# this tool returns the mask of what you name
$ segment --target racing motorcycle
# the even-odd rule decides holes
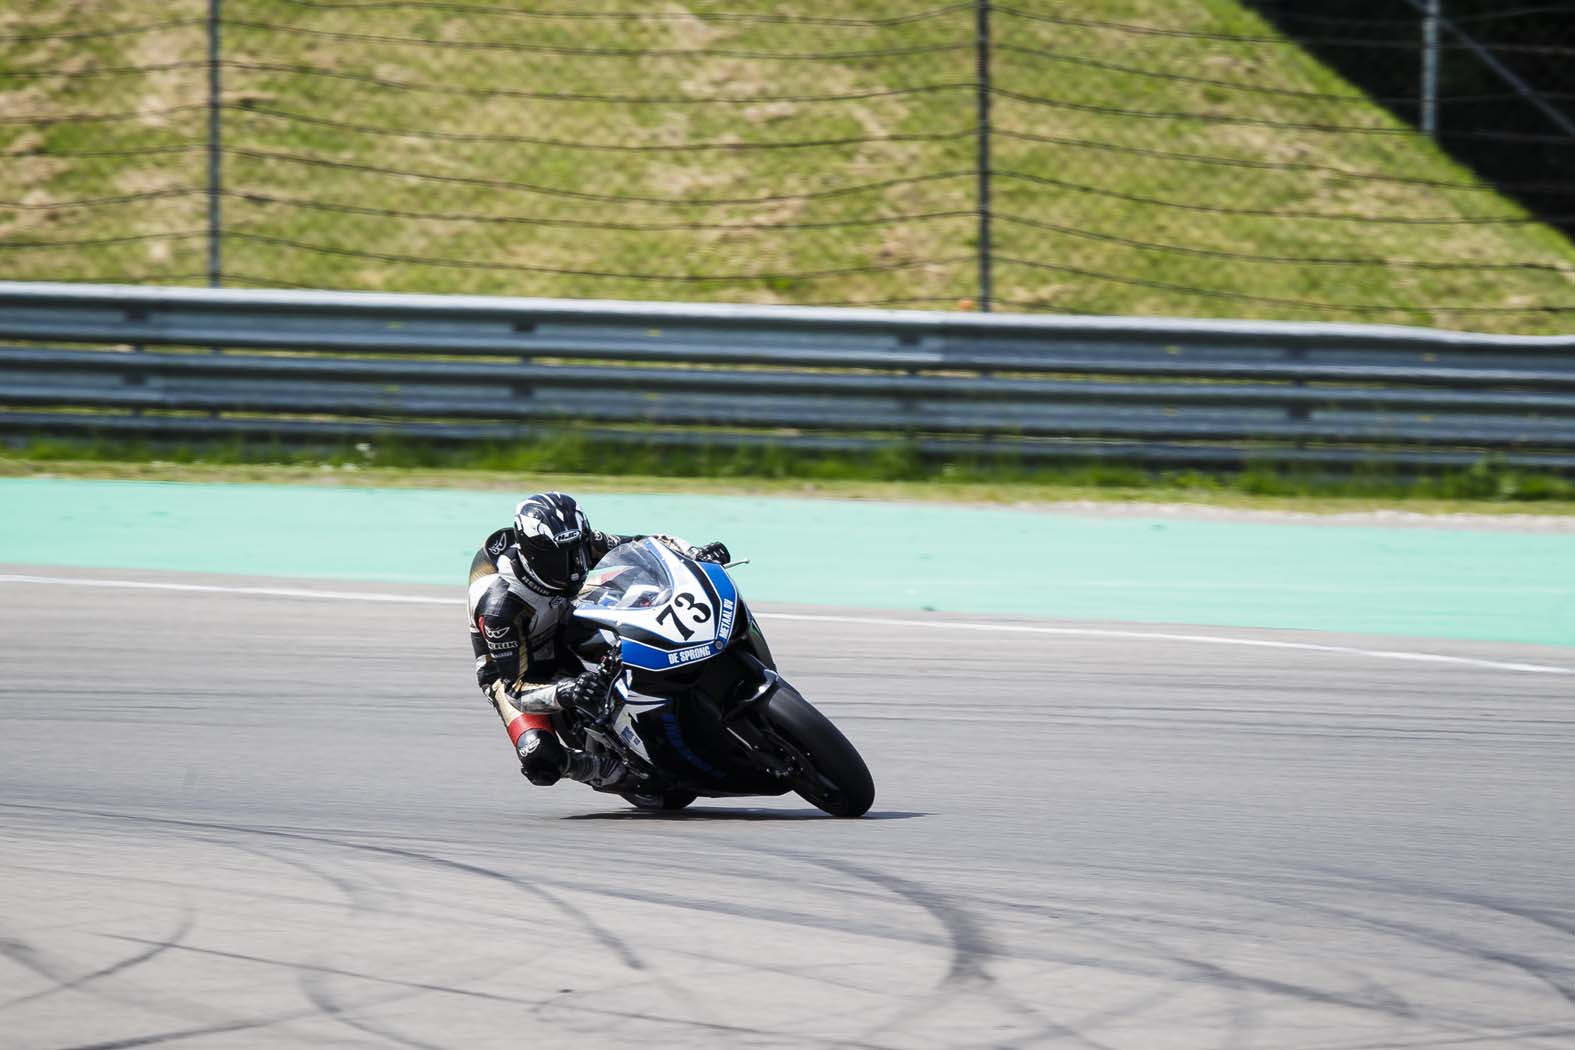
[[[616,753],[640,779],[616,792],[638,809],[680,810],[699,797],[774,796],[793,791],[828,814],[845,818],[863,815],[874,801],[874,784],[863,758],[839,730],[780,675],[762,633],[728,573],[726,566],[698,561],[662,538],[652,537],[617,546],[590,571],[574,603],[569,645],[586,667],[593,667],[617,645],[623,667],[599,710],[567,710],[554,716],[557,730],[572,745],[592,753]]]

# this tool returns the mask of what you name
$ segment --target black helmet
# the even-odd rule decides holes
[[[515,526],[520,554],[519,564],[532,583],[549,592],[568,593],[578,588],[590,566],[590,546],[592,533],[586,516],[573,498],[558,492],[546,492],[527,497],[516,507]]]

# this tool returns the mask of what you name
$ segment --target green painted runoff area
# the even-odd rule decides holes
[[[596,494],[582,500],[594,526],[610,532],[668,532],[698,543],[719,538],[754,561],[734,573],[745,595],[758,602],[1179,624],[1290,628],[1575,646],[1575,537],[1565,534],[1100,517],[1003,508],[739,496]],[[508,494],[437,490],[0,478],[0,562],[31,565],[158,570],[453,585],[459,598],[471,557],[486,534],[511,520],[513,500]]]

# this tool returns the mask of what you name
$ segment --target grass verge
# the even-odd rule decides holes
[[[858,458],[795,453],[782,449],[659,449],[605,446],[565,436],[518,447],[453,450],[399,443],[362,444],[325,450],[237,444],[205,448],[34,441],[0,454],[0,476],[43,476],[178,481],[276,483],[518,490],[548,488],[593,491],[710,493],[1025,505],[1089,501],[1116,503],[1179,503],[1213,507],[1324,514],[1396,509],[1425,514],[1504,514],[1575,515],[1575,480],[1511,469],[1484,460],[1470,469],[1408,475],[1376,467],[1339,474],[1300,472],[1259,465],[1239,472],[1140,468],[1128,466],[1021,466],[925,461],[903,450]]]

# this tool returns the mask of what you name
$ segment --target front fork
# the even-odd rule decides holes
[[[761,683],[752,694],[737,702],[723,716],[724,729],[743,745],[756,765],[770,776],[789,782],[800,774],[805,757],[774,733],[763,713],[770,699],[785,683],[776,671],[746,651],[740,651],[738,655],[761,676]]]

